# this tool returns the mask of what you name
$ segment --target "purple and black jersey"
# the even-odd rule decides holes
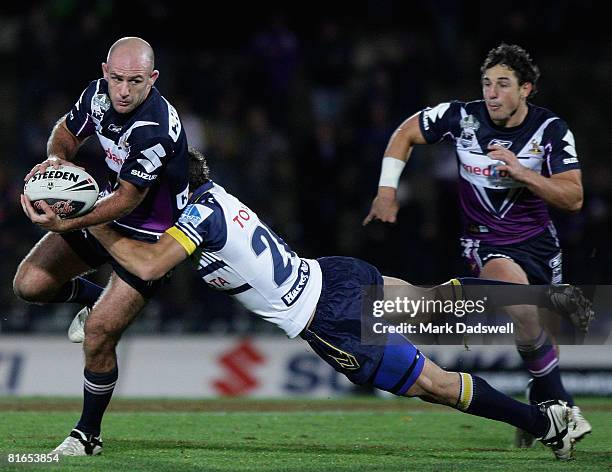
[[[186,136],[177,113],[173,106],[153,87],[145,101],[130,114],[119,114],[113,109],[108,92],[108,85],[106,79],[99,79],[90,83],[66,117],[67,128],[78,138],[84,138],[95,133],[106,154],[106,164],[115,178],[115,182],[110,182],[105,193],[110,193],[116,184],[117,177],[141,188],[150,188],[145,198],[130,214],[115,221],[126,233],[148,239],[158,236],[175,223],[188,200],[188,169],[189,161]]]
[[[580,168],[573,135],[565,122],[548,110],[529,104],[528,115],[521,125],[509,128],[497,127],[490,118],[483,100],[466,103],[458,102],[445,103],[423,110],[419,116],[420,129],[427,142],[436,143],[447,137],[455,142],[460,177],[459,188],[464,225],[464,237],[474,238],[492,245],[505,245],[524,241],[543,232],[551,222],[546,203],[520,183],[496,169],[502,162],[487,157],[488,145],[497,144],[511,150],[518,158],[522,165],[546,176]]]

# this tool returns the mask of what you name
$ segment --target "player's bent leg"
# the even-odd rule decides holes
[[[390,334],[381,360],[372,380],[373,385],[378,388],[400,396],[417,396],[427,401],[455,406],[460,390],[460,382],[457,374],[443,370],[432,361],[428,359],[404,336],[397,334]]]
[[[98,455],[102,449],[100,434],[102,418],[111,399],[118,376],[117,360],[115,348],[122,334],[146,304],[146,299],[133,287],[113,273],[106,290],[91,311],[85,326],[86,336],[84,342],[85,359],[84,380],[84,398],[82,416],[70,435],[53,451],[65,455]]]
[[[510,316],[514,323],[517,348],[531,374],[529,362],[525,357],[530,355],[534,341],[540,336],[541,331],[537,308],[533,306],[520,306],[515,305],[502,308]],[[484,266],[480,274],[480,278],[492,279],[521,284],[529,284],[528,277],[522,268],[512,260],[503,258],[497,258],[488,261]],[[524,429],[516,428],[514,441],[515,446],[521,448],[528,448],[533,446],[535,442],[535,436]],[[527,398],[529,401],[533,386],[533,382],[527,386]]]
[[[372,378],[372,384],[377,388],[401,396],[412,387],[418,378],[422,376],[422,372],[426,363],[426,359],[415,346],[403,336],[398,334],[389,334],[387,344],[384,349],[382,358]]]
[[[57,302],[58,292],[64,287],[70,290],[66,285],[72,278],[91,269],[71,248],[68,244],[59,234],[47,233],[33,248],[19,265],[13,281],[13,288],[15,295],[26,302],[35,303]]]
[[[533,382],[529,390],[529,400],[533,404],[550,400],[561,400],[567,403],[570,408],[574,406],[573,399],[563,386],[558,365],[558,352],[554,344],[542,329],[540,323],[537,309],[532,306],[513,306],[506,309],[515,323],[517,349],[525,365],[532,376]],[[497,258],[486,263],[480,275],[483,278],[495,279],[517,283],[528,284],[527,276],[521,267],[513,261],[505,258]],[[518,447],[528,447],[533,444],[534,435],[524,428],[516,432],[515,443]],[[572,420],[572,425],[576,423]]]
[[[116,357],[115,348],[122,334],[146,304],[147,300],[135,289],[116,275],[112,273],[106,289],[91,311],[85,325],[86,336],[84,346],[86,368],[98,372],[108,371],[116,366]]]
[[[586,332],[590,323],[595,316],[591,301],[585,296],[579,287],[568,285],[556,285],[548,286],[525,284],[526,276],[522,278],[520,266],[517,270],[519,283],[505,280],[467,277],[454,278],[445,283],[431,287],[424,287],[413,285],[401,279],[383,275],[385,301],[389,300],[404,299],[445,301],[469,300],[475,302],[486,299],[488,309],[503,309],[511,314],[520,338],[528,338],[539,333],[539,325],[544,326],[549,334],[558,334],[561,318],[565,318],[581,331]],[[416,315],[423,318],[423,313],[419,311]],[[386,312],[387,319],[394,312]],[[522,302],[521,306],[516,305],[518,300]],[[403,313],[397,313],[398,318]],[[514,278],[516,273],[509,276]],[[545,325],[543,319],[547,320]],[[415,315],[411,313],[411,318]]]
[[[429,289],[413,285],[402,279],[388,276],[382,276],[384,287],[384,297],[385,301],[394,301],[397,299],[411,299],[418,300],[424,297],[429,298],[435,296]],[[431,320],[431,314],[423,312],[407,314],[405,311],[399,310],[397,311],[385,310],[385,321],[399,323],[407,320],[408,315],[411,322],[427,322]]]
[[[443,404],[448,406],[455,407],[461,394],[461,382],[459,376],[454,372],[449,372],[442,369],[436,364],[429,359],[425,359],[423,370],[415,382],[404,394],[404,396],[413,397],[418,397],[424,400],[432,403]]]
[[[541,329],[539,323],[537,307],[530,305],[515,305],[504,308],[514,322],[516,336],[517,340],[528,340],[537,337]],[[521,267],[512,260],[503,258],[497,258],[488,261],[484,266],[480,274],[481,278],[504,281],[519,284],[529,284],[527,276]]]
[[[544,308],[538,308],[538,315],[540,326],[544,329],[554,346],[558,356],[559,356],[559,349],[557,340],[561,332],[561,319],[558,314],[548,309]]]
[[[556,457],[561,460],[568,460],[572,458],[574,441],[570,433],[572,425],[572,411],[564,402],[558,401],[545,402],[538,405],[529,405],[518,402],[491,387],[484,379],[471,374],[445,371],[427,358],[422,372],[413,385],[406,391],[405,396],[417,396],[425,401],[448,405],[466,413],[504,422],[531,433],[544,444],[552,449]]]
[[[470,374],[444,371],[431,360],[425,358],[413,344],[401,335],[394,334],[389,336],[381,361],[371,381],[375,387],[402,396],[416,396],[426,401],[447,405],[467,413],[507,423],[528,431],[553,450],[557,458],[564,460],[570,459],[573,451],[573,442],[569,433],[569,427],[572,416],[571,410],[562,402],[554,401],[539,405],[532,405],[521,403],[492,388],[484,379]]]

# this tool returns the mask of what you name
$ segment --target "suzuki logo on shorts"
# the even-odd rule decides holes
[[[243,340],[239,344],[229,351],[225,353],[219,358],[219,362],[225,371],[225,376],[221,379],[215,381],[213,385],[216,391],[225,396],[232,396],[243,395],[258,387],[259,383],[257,378],[251,375],[254,366],[265,363],[265,358],[249,340]]]

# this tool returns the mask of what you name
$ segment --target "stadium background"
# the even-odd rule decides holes
[[[18,201],[23,175],[45,156],[45,142],[55,120],[68,110],[88,82],[100,76],[100,66],[112,41],[124,35],[140,35],[154,46],[160,77],[156,86],[179,110],[190,144],[206,152],[215,179],[257,211],[301,256],[354,255],[377,265],[383,273],[421,284],[434,284],[466,271],[459,258],[456,165],[450,148],[443,145],[417,148],[403,176],[401,189],[402,207],[396,227],[360,226],[375,193],[382,153],[393,130],[405,118],[423,107],[451,99],[470,100],[480,98],[479,67],[487,51],[503,40],[525,46],[543,72],[534,104],[549,107],[567,121],[575,134],[584,175],[585,205],[579,215],[554,214],[564,249],[564,275],[567,282],[609,284],[612,280],[610,241],[612,178],[608,155],[612,35],[604,18],[582,1],[541,1],[527,7],[511,2],[490,11],[482,2],[425,1],[403,2],[390,0],[355,2],[348,11],[345,6],[312,2],[294,6],[208,5],[197,15],[178,2],[144,1],[123,2],[54,0],[4,8],[0,15],[1,104],[0,197],[0,393],[37,393],[38,380],[24,390],[26,359],[62,355],[79,365],[78,346],[64,346],[63,334],[76,310],[73,305],[29,306],[13,297],[10,281],[18,263],[42,233],[23,216]],[[269,342],[285,346],[282,333],[273,326],[257,320],[224,297],[203,289],[186,265],[177,270],[171,286],[150,303],[123,341],[126,356],[145,347],[139,362],[178,336],[201,336],[218,350],[204,348],[196,354],[213,360],[222,372],[224,355],[237,352],[227,363],[248,362],[275,371],[265,347]],[[332,393],[338,380],[303,351],[290,351],[282,367],[287,374],[302,372],[306,384],[320,381]],[[519,369],[518,356],[510,351],[466,362],[468,367],[482,361],[500,368]],[[104,177],[98,144],[85,147],[79,158],[97,177]],[[74,373],[77,386],[80,368],[65,369]],[[92,278],[103,282],[106,271]],[[212,387],[202,393],[224,393]],[[609,374],[605,389],[612,390]]]

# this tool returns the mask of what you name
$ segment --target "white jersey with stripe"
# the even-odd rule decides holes
[[[244,307],[284,330],[290,338],[296,337],[305,327],[316,307],[322,289],[322,274],[318,261],[300,258],[286,243],[258,218],[257,214],[214,182],[208,182],[194,192],[177,223],[165,232],[180,243],[193,260],[199,274],[208,286],[236,298]]]

